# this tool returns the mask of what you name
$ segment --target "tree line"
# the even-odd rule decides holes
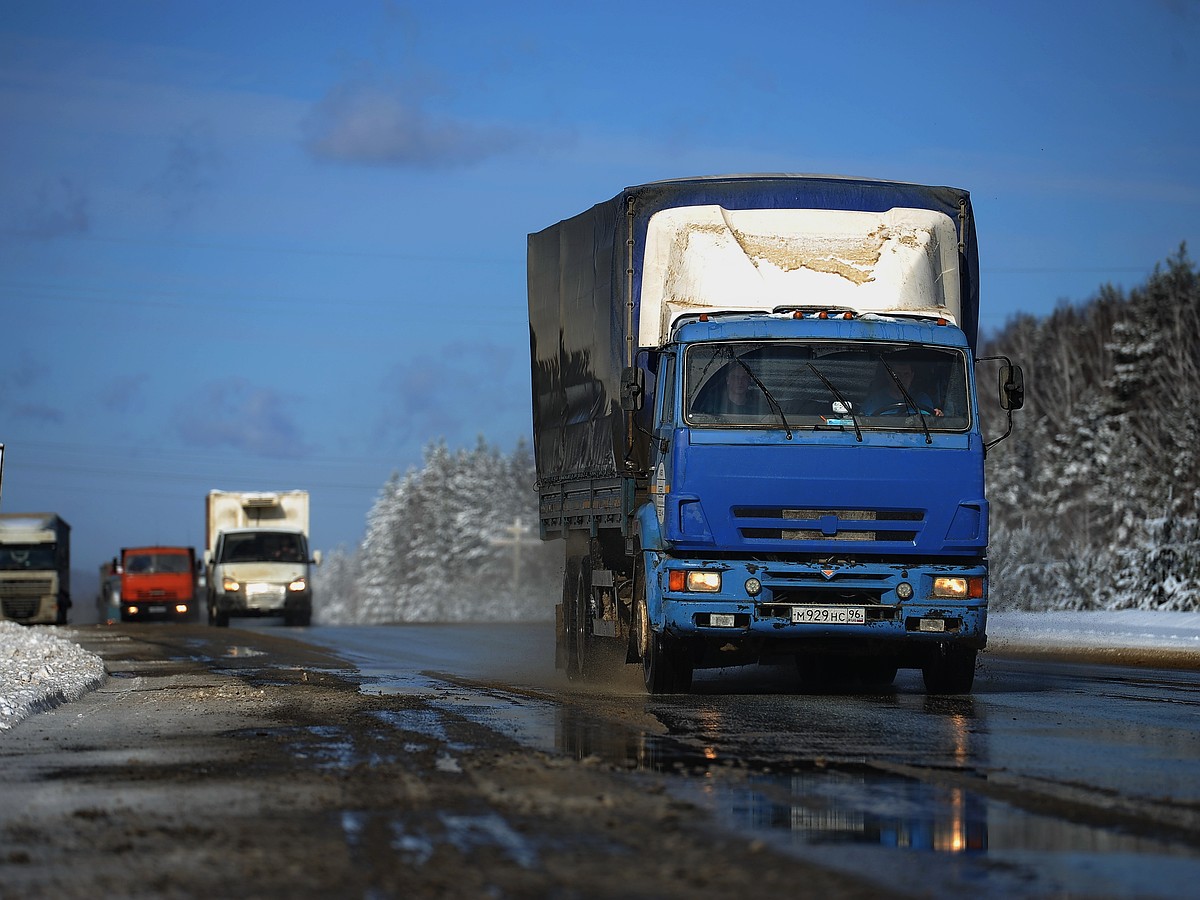
[[[524,441],[508,454],[480,439],[474,449],[451,451],[442,440],[426,446],[422,468],[394,474],[382,488],[367,517],[364,537],[357,549],[335,549],[319,569],[316,620],[325,624],[378,624],[403,622],[508,621],[552,620],[561,587],[562,545],[539,541],[533,455]]]
[[[1200,607],[1200,280],[1183,245],[1156,268],[1145,283],[1127,292],[1105,285],[1088,302],[1061,305],[1048,317],[1018,316],[985,342],[983,353],[1006,353],[1025,368],[1027,407],[1017,415],[1013,436],[990,452],[987,471],[992,508],[992,605],[1001,609],[1145,609],[1194,610]]]
[[[1063,303],[1048,316],[1019,315],[982,342],[981,355],[1007,355],[1024,367],[1027,404],[1015,417],[1013,435],[990,451],[986,467],[991,505],[991,603],[995,609],[1200,609],[1200,275],[1183,247],[1158,265],[1145,283],[1127,292],[1106,285],[1084,303]],[[370,624],[422,621],[551,620],[561,587],[562,545],[538,540],[534,463],[526,442],[506,454],[480,438],[474,449],[452,451],[441,441],[425,447],[423,466],[387,480],[367,517],[365,535],[358,548],[333,550],[319,571],[318,622]],[[980,390],[986,434],[998,434],[1000,410],[984,403],[991,391]]]

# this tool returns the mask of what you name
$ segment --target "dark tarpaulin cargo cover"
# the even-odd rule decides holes
[[[661,210],[686,206],[718,205],[726,209],[817,209],[885,212],[894,208],[928,209],[943,213],[955,223],[962,248],[960,263],[963,330],[973,347],[976,341],[979,286],[975,226],[968,192],[963,189],[834,176],[788,175],[744,175],[679,179],[629,187],[608,201],[529,236],[527,266],[535,462],[541,486],[615,477],[625,474],[626,420],[620,405],[621,372],[639,348],[635,347],[647,226],[652,216]],[[644,356],[631,361],[645,367]]]

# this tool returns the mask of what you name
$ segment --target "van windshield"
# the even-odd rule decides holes
[[[300,563],[306,562],[306,552],[302,538],[297,534],[261,532],[241,534],[227,534],[224,539],[220,562],[277,562]]]
[[[911,344],[860,342],[822,342],[743,341],[700,343],[687,348],[685,364],[685,419],[690,425],[722,427],[739,426],[783,428],[785,422],[794,429],[849,428],[914,431],[963,431],[970,427],[970,409],[965,354],[960,350]]]

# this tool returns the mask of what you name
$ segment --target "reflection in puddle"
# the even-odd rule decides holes
[[[958,788],[940,786],[902,777],[840,771],[816,770],[783,775],[748,775],[742,783],[726,780],[690,781],[676,792],[705,807],[738,830],[776,830],[790,833],[794,840],[808,845],[867,844],[902,849],[955,853],[982,852],[988,847],[987,804],[982,797]]]
[[[931,752],[937,763],[926,780],[875,769],[868,763],[795,760],[783,767],[778,759],[762,762],[728,759],[728,727],[719,710],[701,711],[690,741],[615,725],[579,709],[488,692],[438,702],[442,708],[507,734],[524,745],[581,759],[594,758],[616,767],[681,775],[667,780],[668,792],[709,812],[717,826],[741,837],[760,840],[783,852],[878,882],[881,887],[938,894],[968,890],[975,897],[1062,894],[1149,896],[1187,895],[1200,878],[1200,863],[1189,848],[1029,812],[959,785],[941,784],[935,769],[946,766],[963,775],[972,775],[971,762],[986,757],[972,742],[980,740],[970,709],[949,702],[931,709],[937,737]]]
[[[258,657],[266,655],[264,651],[260,651],[249,647],[239,646],[230,646],[222,656],[229,658],[245,658]]]
[[[967,889],[975,896],[1048,895],[1170,897],[1190,895],[1200,875],[1200,864],[1191,848],[1031,813],[970,791],[872,771],[816,770],[781,775],[751,774],[742,778],[680,779],[668,786],[673,795],[707,810],[720,825],[742,836],[762,840],[778,850],[888,886],[927,891],[937,895]],[[940,857],[949,864],[930,866],[934,857]]]

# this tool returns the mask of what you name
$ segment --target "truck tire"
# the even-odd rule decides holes
[[[228,627],[229,623],[229,616],[227,612],[220,612],[211,600],[208,604],[208,616],[210,626],[219,627]]]
[[[859,681],[865,688],[877,690],[886,689],[893,684],[898,672],[898,666],[895,660],[887,657],[863,659],[859,669]]]
[[[653,632],[650,626],[645,594],[646,576],[644,565],[639,559],[635,571],[634,597],[635,637],[642,663],[644,683],[648,694],[684,693],[690,690],[692,680],[693,666],[684,649],[667,636]]]
[[[643,659],[644,682],[648,693],[655,694],[686,693],[691,689],[693,668],[683,649],[672,639],[663,635],[654,634],[650,637],[648,649]]]
[[[588,611],[589,581],[587,568],[581,560],[569,564],[564,589],[564,611],[568,677],[573,680],[586,680],[592,675],[591,642],[588,626]]]
[[[977,655],[977,650],[948,646],[943,646],[923,667],[923,678],[927,693],[934,694],[970,694],[974,679]]]

